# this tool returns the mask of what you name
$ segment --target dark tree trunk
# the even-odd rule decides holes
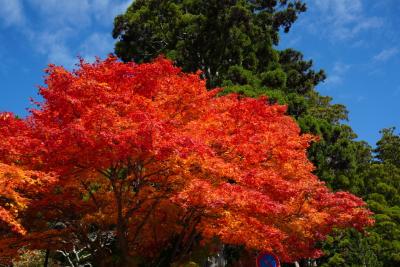
[[[125,223],[124,218],[122,212],[122,204],[120,199],[117,199],[117,210],[118,214],[117,229],[117,237],[119,256],[118,267],[127,267],[128,265],[128,256],[129,258],[128,249],[128,244],[127,240]]]
[[[48,249],[46,249],[44,262],[43,266],[46,267],[48,266],[49,258],[50,250]]]

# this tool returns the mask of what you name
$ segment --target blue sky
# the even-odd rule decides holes
[[[385,127],[396,126],[399,130],[400,126],[400,34],[398,26],[400,25],[400,6],[398,0],[384,0],[380,1],[368,0],[307,0],[308,11],[302,14],[289,33],[282,36],[280,47],[293,47],[303,52],[307,59],[313,59],[316,67],[324,69],[328,75],[327,81],[317,87],[320,94],[332,96],[335,103],[345,104],[350,112],[349,117],[349,123],[358,135],[360,140],[366,140],[373,146],[380,137],[379,130]]]
[[[37,86],[43,84],[43,69],[50,63],[62,65],[71,69],[78,61],[77,55],[91,61],[96,56],[104,57],[113,51],[114,43],[111,33],[113,26],[113,18],[124,11],[132,0],[0,0],[0,78],[1,82],[0,89],[0,111],[11,111],[21,116],[27,115],[26,109],[30,104],[30,97],[37,98]]]
[[[289,33],[282,36],[279,48],[292,47],[303,52],[306,59],[313,59],[316,68],[324,68],[328,75],[328,80],[317,88],[322,94],[332,96],[335,103],[345,104],[350,111],[349,122],[361,140],[367,140],[372,146],[379,138],[379,130],[385,127],[396,126],[400,129],[400,111],[398,104],[400,97],[400,36],[398,28],[400,7],[398,0],[375,1],[371,0],[307,0],[308,11],[302,14]],[[111,36],[113,18],[125,10],[132,0],[0,0],[0,87],[0,111],[11,111],[22,116],[26,115],[26,107],[30,106],[29,97],[37,98],[36,87],[43,82],[43,70],[49,62],[72,68],[77,61],[78,55],[90,60],[97,56],[103,57],[113,51],[114,41]]]

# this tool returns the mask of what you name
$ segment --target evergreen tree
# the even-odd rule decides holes
[[[377,159],[381,161],[381,162],[390,163],[398,167],[400,167],[400,136],[394,133],[395,129],[393,126],[392,128],[390,128],[382,129],[380,132],[382,135],[381,139],[377,142],[377,147],[375,150]]]
[[[240,66],[247,70],[259,72],[267,71],[272,63],[278,59],[277,53],[272,49],[272,45],[279,42],[279,31],[282,27],[287,33],[299,13],[306,10],[305,4],[300,1],[286,0],[270,0],[266,1],[254,0],[211,0],[207,1],[199,0],[170,1],[162,0],[136,0],[128,9],[126,14],[116,17],[113,33],[114,38],[119,38],[115,51],[118,56],[125,61],[143,62],[151,60],[160,54],[164,54],[178,63],[186,71],[192,71],[202,70],[210,87],[218,86],[227,76],[230,68],[235,65]]]
[[[364,170],[360,171],[360,182],[357,187],[358,195],[364,198],[367,202],[370,208],[375,214],[375,225],[368,230],[368,235],[364,236],[352,231],[342,232],[335,237],[331,237],[324,245],[326,256],[318,261],[325,267],[336,266],[383,266],[388,267],[400,265],[400,168],[397,161],[400,157],[399,144],[400,136],[394,133],[395,128],[388,128],[381,131],[382,137],[377,143],[377,148],[373,151],[376,153],[374,158],[370,164],[365,166]]]

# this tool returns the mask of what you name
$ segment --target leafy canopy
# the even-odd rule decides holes
[[[171,246],[171,240],[178,240],[173,255],[178,256],[188,253],[196,241],[206,244],[217,238],[228,244],[244,245],[251,250],[272,251],[286,261],[307,257],[316,257],[321,254],[314,244],[323,239],[333,228],[353,227],[359,230],[373,222],[362,200],[346,192],[333,193],[311,172],[315,169],[307,157],[306,151],[314,136],[300,133],[300,129],[292,118],[285,114],[286,106],[268,104],[267,98],[248,98],[233,94],[217,97],[218,89],[208,91],[199,74],[185,74],[168,60],[161,58],[147,64],[121,63],[112,56],[103,61],[98,60],[91,65],[82,61],[77,71],[70,72],[61,67],[51,66],[47,69],[46,86],[39,89],[43,100],[27,119],[20,120],[9,114],[1,114],[12,123],[0,124],[3,140],[0,147],[2,161],[19,166],[31,171],[52,172],[59,178],[53,190],[36,202],[29,203],[30,208],[16,217],[29,232],[23,240],[24,246],[36,248],[59,248],[76,239],[70,246],[94,241],[86,236],[100,229],[114,237],[119,266],[126,266],[139,257],[158,258],[157,252]],[[104,259],[108,252],[99,248],[90,252],[94,260]],[[15,245],[18,239],[3,238],[0,246]],[[53,226],[60,222],[64,223],[61,231],[55,231]],[[40,212],[40,216],[31,216]]]
[[[125,61],[146,62],[162,54],[172,59],[186,71],[202,70],[210,88],[217,86],[233,74],[232,66],[242,67],[247,70],[268,74],[275,75],[273,67],[278,55],[272,48],[273,44],[278,44],[279,39],[278,32],[282,28],[287,32],[300,13],[306,10],[305,4],[300,1],[287,0],[273,1],[244,0],[236,1],[221,1],[217,0],[205,1],[194,0],[178,1],[139,0],[133,2],[125,14],[115,17],[113,36],[120,39],[116,45],[116,54]],[[278,77],[278,81],[268,80],[276,85],[280,84]]]

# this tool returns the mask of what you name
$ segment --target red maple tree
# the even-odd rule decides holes
[[[218,89],[207,91],[204,80],[199,78],[199,74],[186,74],[163,57],[146,64],[122,63],[111,56],[104,61],[98,60],[92,64],[81,62],[77,70],[70,72],[61,67],[51,66],[47,69],[46,86],[39,88],[43,99],[27,118],[21,120],[8,113],[1,114],[0,131],[3,140],[0,144],[0,168],[22,168],[30,174],[13,175],[14,188],[23,185],[26,192],[33,190],[29,184],[31,173],[50,173],[57,178],[42,197],[27,201],[15,201],[28,205],[12,217],[4,202],[0,202],[0,219],[22,235],[28,229],[26,236],[8,236],[0,242],[0,249],[20,241],[25,247],[48,249],[67,249],[79,243],[92,242],[92,258],[106,262],[105,255],[111,252],[101,249],[100,233],[108,233],[116,239],[114,254],[118,255],[117,265],[122,266],[133,266],[137,257],[157,258],[162,250],[169,250],[169,261],[174,261],[189,253],[201,240],[202,245],[217,239],[226,244],[239,244],[251,249],[275,253],[284,261],[321,255],[314,244],[330,233],[333,228],[354,227],[360,230],[373,222],[363,200],[345,192],[332,193],[312,172],[314,168],[307,158],[306,150],[315,137],[301,133],[295,121],[285,114],[286,106],[267,104],[267,98],[252,99],[233,94],[217,97]],[[7,186],[7,180],[0,170],[0,188]],[[98,233],[96,240],[89,234],[94,232]]]

